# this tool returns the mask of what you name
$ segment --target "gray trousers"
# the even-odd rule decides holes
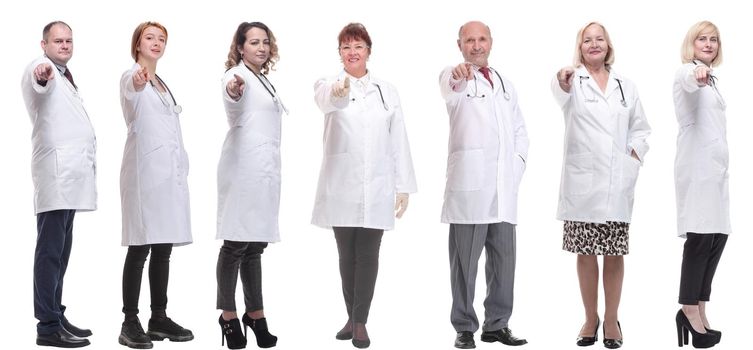
[[[264,242],[242,242],[225,240],[219,254],[216,268],[217,284],[217,309],[228,311],[236,311],[235,295],[239,270],[244,294],[245,312],[263,310],[261,256],[268,243]]]
[[[358,323],[366,323],[368,318],[378,272],[379,253],[383,230],[355,227],[333,227],[339,254],[339,265],[342,284],[342,291],[349,319]]]
[[[449,234],[449,252],[451,272],[451,285],[453,300],[451,312],[451,323],[457,332],[464,331],[476,332],[480,325],[473,306],[478,263],[482,250],[486,247],[486,275],[487,289],[486,298],[484,302],[485,316],[483,331],[495,331],[508,326],[508,322],[512,312],[516,253],[515,226],[509,223],[502,222],[491,224],[451,224]]]

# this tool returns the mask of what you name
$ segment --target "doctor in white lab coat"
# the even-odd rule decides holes
[[[394,216],[400,218],[408,206],[408,194],[416,191],[416,181],[399,96],[392,85],[373,76],[365,66],[371,52],[371,39],[364,26],[357,22],[344,26],[338,37],[339,51],[345,70],[336,76],[318,80],[314,87],[316,104],[325,115],[323,157],[313,213],[312,224],[334,230],[340,258],[340,270],[348,320],[336,337],[340,339],[351,339],[356,347],[368,346],[370,340],[365,328],[377,275],[379,248],[383,231],[394,228]]]
[[[508,326],[513,307],[514,277],[516,257],[516,236],[518,188],[525,168],[529,143],[523,116],[518,104],[518,95],[511,82],[487,64],[492,45],[492,38],[489,27],[483,23],[474,21],[464,24],[460,29],[457,43],[465,62],[444,69],[440,75],[439,86],[449,117],[450,127],[445,194],[441,218],[443,223],[449,223],[449,251],[452,297],[451,322],[456,332],[455,348],[475,348],[473,334],[480,326],[473,305],[478,264],[482,250],[486,250],[486,267],[487,291],[484,303],[485,315],[481,340],[487,342],[499,342],[514,346],[528,343],[525,339],[516,338]]]
[[[581,29],[577,36],[574,61],[575,67],[562,68],[552,82],[552,90],[556,101],[563,111],[565,123],[564,157],[557,218],[564,221],[563,249],[578,254],[577,267],[586,318],[576,344],[583,346],[595,343],[599,321],[598,310],[598,255],[604,255],[604,288],[605,292],[604,345],[610,349],[622,346],[622,336],[618,321],[618,310],[624,271],[623,255],[628,253],[628,233],[631,217],[635,186],[640,166],[649,147],[646,142],[650,129],[634,84],[613,70],[614,50],[606,30],[600,23],[592,22]]]
[[[96,145],[95,134],[67,64],[73,53],[72,31],[65,22],[56,21],[44,26],[41,44],[44,55],[30,63],[25,69],[21,85],[23,97],[33,126],[32,135],[32,177],[34,184],[34,206],[37,219],[37,239],[34,260],[34,313],[37,320],[37,345],[65,347],[79,347],[88,345],[89,341],[82,338],[92,335],[91,331],[77,328],[69,323],[64,314],[66,308],[62,303],[62,289],[72,245],[73,222],[76,211],[91,211],[96,209],[96,194],[95,179],[96,174],[95,155]]]
[[[167,30],[157,22],[144,22],[137,27],[132,38],[131,49],[132,56],[136,62],[132,68],[124,72],[120,80],[121,105],[128,131],[121,169],[122,244],[128,247],[123,274],[123,311],[126,317],[121,330],[120,343],[132,347],[151,346],[150,338],[160,340],[166,338],[176,341],[185,341],[193,339],[191,331],[180,327],[166,316],[167,290],[170,257],[173,245],[183,245],[191,243],[189,195],[187,184],[188,158],[184,149],[179,119],[180,108],[168,87],[156,73],[157,63],[164,53],[167,40]],[[144,333],[137,316],[142,273],[145,261],[151,250],[149,271],[152,315],[148,326],[149,337]]]
[[[219,323],[229,348],[236,349],[246,344],[236,311],[235,294],[239,271],[243,287],[245,307],[241,321],[253,329],[259,347],[266,348],[276,345],[277,338],[269,333],[263,309],[261,255],[269,242],[279,242],[278,215],[279,211],[281,171],[280,146],[282,113],[286,110],[275,88],[266,76],[279,58],[275,37],[265,24],[258,22],[243,22],[237,27],[225,66],[227,70],[222,81],[222,93],[229,129],[223,147],[218,169],[218,193],[217,238],[224,240],[217,260],[217,308],[223,310]]]
[[[726,137],[726,104],[719,91],[714,69],[722,63],[722,43],[718,28],[711,22],[704,21],[694,24],[687,33],[682,48],[682,65],[676,74],[673,89],[674,101],[679,130],[677,140],[677,151],[675,161],[675,176],[678,234],[686,239],[684,246],[680,284],[679,302],[682,306],[676,317],[678,329],[682,326],[690,330],[693,335],[693,344],[702,346],[717,343],[721,337],[721,333],[712,329],[706,317],[705,304],[710,300],[711,284],[728,237],[731,232],[729,205],[728,172],[729,155]]]

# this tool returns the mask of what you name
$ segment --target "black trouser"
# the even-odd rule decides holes
[[[66,272],[72,245],[72,232],[75,210],[55,210],[37,214],[37,230],[38,234],[35,251],[34,262],[34,310],[35,316],[39,321],[37,325],[37,334],[52,334],[60,328],[60,321],[66,308],[62,304],[62,294],[64,277]]]
[[[383,230],[355,227],[333,227],[337,244],[339,256],[339,263],[343,294],[349,318],[354,322],[366,323],[374,291],[378,270],[379,251]]]
[[[126,319],[135,318],[139,311],[138,306],[144,265],[147,257],[151,249],[151,255],[149,263],[149,279],[151,299],[151,309],[153,314],[159,314],[164,315],[166,309],[167,299],[167,290],[169,274],[169,264],[173,243],[166,243],[164,244],[157,244],[134,246],[129,246],[124,265],[122,282],[123,304],[123,309]]]
[[[689,232],[684,246],[680,286],[679,303],[685,305],[698,305],[699,301],[709,301],[710,299],[712,281],[718,264],[726,243],[728,236],[727,234],[698,234]]]
[[[261,255],[269,243],[263,242],[242,242],[225,240],[219,254],[216,268],[217,284],[217,309],[228,311],[236,311],[235,294],[239,270],[243,288],[246,313],[263,309]]]

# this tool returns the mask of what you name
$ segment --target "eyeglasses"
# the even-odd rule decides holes
[[[353,46],[345,45],[346,46],[341,46],[340,45],[339,50],[343,52],[353,52],[362,53],[364,51],[370,47],[362,45],[357,45]]]

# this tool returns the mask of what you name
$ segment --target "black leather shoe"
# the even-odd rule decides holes
[[[90,345],[89,339],[80,338],[73,335],[66,331],[66,330],[62,328],[54,333],[45,335],[38,334],[36,340],[36,344],[40,346],[49,346],[65,348],[75,348],[82,347]]]
[[[63,328],[71,334],[77,337],[82,338],[92,336],[92,334],[91,330],[87,329],[82,329],[75,326],[71,324],[65,316],[63,316],[60,321]]]
[[[581,346],[590,346],[595,344],[598,340],[597,332],[599,327],[600,321],[598,318],[597,321],[596,327],[594,330],[594,334],[591,338],[591,336],[586,337],[582,336],[577,337],[576,345]]]
[[[487,331],[483,332],[481,336],[481,340],[485,342],[494,342],[498,341],[506,345],[517,346],[527,344],[527,340],[523,339],[516,338],[512,333],[512,331],[506,327],[499,330],[493,331]]]
[[[604,337],[605,338],[603,341],[604,347],[610,349],[615,349],[620,348],[623,344],[622,334],[620,322],[618,320],[617,324],[620,331],[621,338],[619,339],[607,339],[605,334]],[[605,328],[604,330],[604,335],[605,333]]]
[[[475,342],[473,338],[473,333],[469,331],[463,331],[459,332],[458,331],[454,344],[455,348],[466,349],[471,349],[476,348]]]
[[[183,342],[193,340],[194,336],[190,330],[184,328],[173,321],[168,317],[163,318],[150,318],[148,325],[148,329],[147,334],[152,341],[161,341],[165,339],[168,339],[173,342]]]

